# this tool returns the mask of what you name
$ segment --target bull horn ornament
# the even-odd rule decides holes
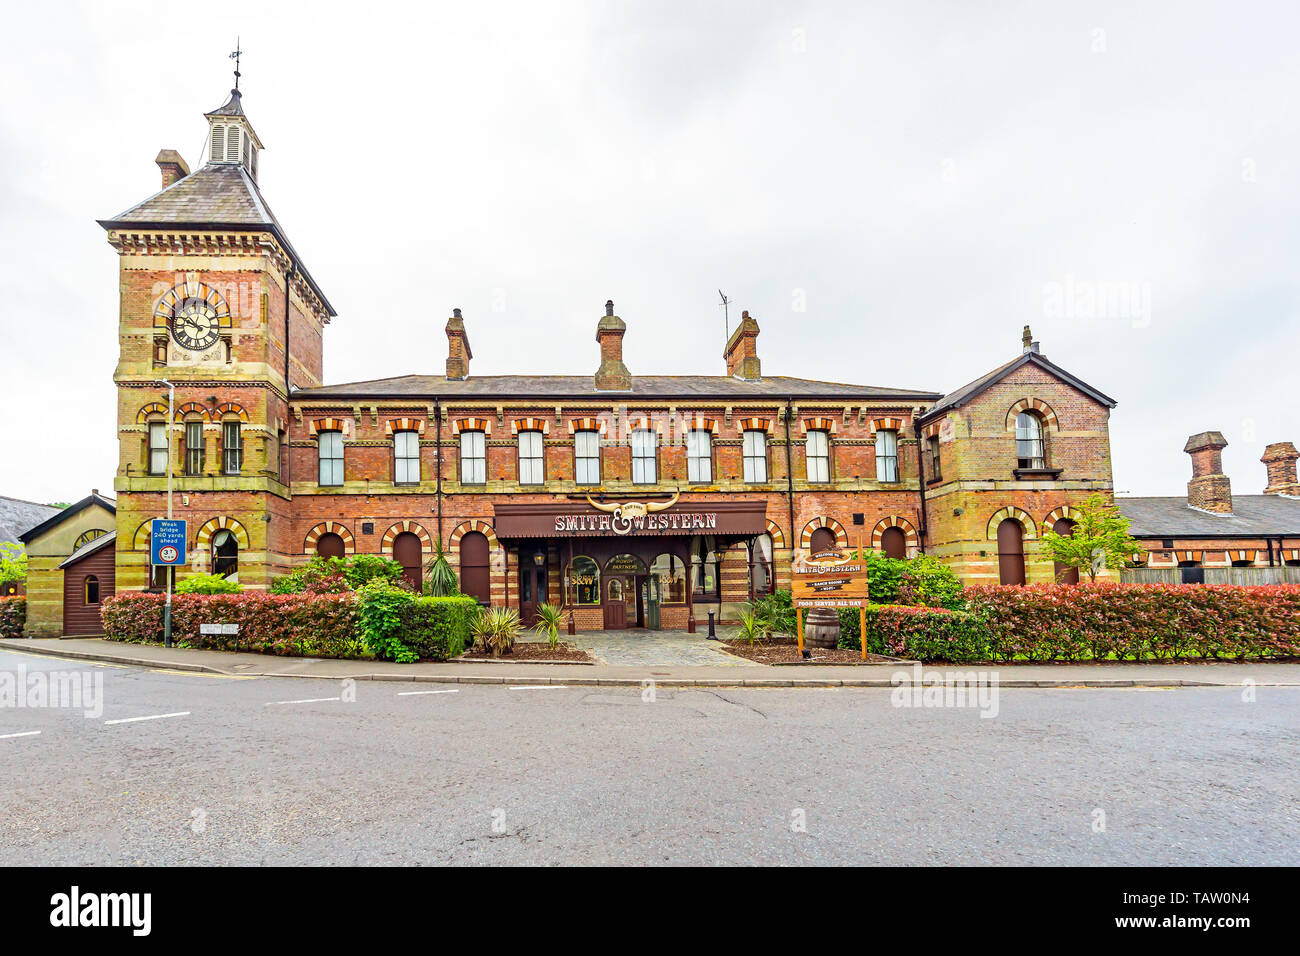
[[[680,491],[676,491],[670,500],[659,502],[641,502],[601,503],[596,501],[588,494],[585,499],[594,508],[600,511],[612,514],[616,523],[620,525],[628,525],[632,521],[639,518],[644,518],[647,514],[667,510],[677,503],[680,496]]]

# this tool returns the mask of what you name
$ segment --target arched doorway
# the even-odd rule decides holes
[[[1055,580],[1059,584],[1076,585],[1080,582],[1079,568],[1065,565],[1059,562],[1054,562]],[[1065,537],[1072,537],[1075,522],[1067,518],[1060,518],[1054,524],[1052,530],[1058,535]]]
[[[888,559],[906,560],[906,535],[900,527],[889,527],[881,534],[881,550]]]
[[[483,533],[476,531],[469,531],[461,539],[459,545],[460,571],[460,586],[462,593],[475,598],[483,605],[490,604],[490,553],[489,542]]]
[[[813,531],[810,538],[809,554],[816,554],[823,551],[834,550],[837,544],[835,532],[831,529],[826,527],[820,527]]]
[[[343,558],[345,554],[345,542],[339,534],[332,532],[327,532],[318,538],[316,546],[317,555],[323,558]]]
[[[393,547],[393,559],[403,566],[403,577],[416,593],[420,593],[422,589],[422,551],[420,539],[413,533],[408,531],[400,533],[394,540]]]
[[[1023,527],[1017,519],[1007,518],[1000,523],[997,532],[999,573],[1000,585],[1022,585],[1026,583],[1023,544]]]
[[[238,542],[234,534],[230,530],[222,529],[212,536],[213,566],[213,574],[237,581],[238,577]]]

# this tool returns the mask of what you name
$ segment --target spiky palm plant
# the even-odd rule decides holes
[[[544,603],[536,609],[536,621],[533,626],[534,630],[544,635],[549,645],[552,649],[557,646],[559,638],[559,630],[565,624],[564,615],[562,609],[549,603]]]

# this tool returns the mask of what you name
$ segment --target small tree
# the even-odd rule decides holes
[[[429,574],[425,584],[426,593],[434,597],[453,596],[459,593],[458,583],[455,571],[450,564],[441,542],[438,541],[435,553],[427,565]]]
[[[1091,582],[1103,568],[1119,569],[1140,547],[1139,543],[1129,535],[1129,523],[1111,498],[1096,492],[1071,512],[1070,519],[1075,523],[1070,535],[1061,535],[1052,530],[1046,530],[1042,536],[1042,549],[1057,563],[1086,572]]]
[[[24,549],[21,545],[4,542],[0,542],[0,582],[16,581],[20,582],[25,581],[27,574],[27,557]]]

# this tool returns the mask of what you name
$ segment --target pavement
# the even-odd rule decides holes
[[[0,672],[23,671],[28,685],[68,686],[71,675],[87,675],[101,688],[95,709],[45,704],[0,709],[0,865],[91,865],[601,864],[614,865],[1300,865],[1300,690],[1294,687],[1028,688],[1000,695],[996,715],[971,706],[901,704],[884,688],[639,687],[448,683],[391,679],[350,684],[309,678],[311,662],[255,660],[300,669],[292,679],[181,670],[203,651],[173,654],[155,668],[48,657],[48,646],[18,641],[24,651],[0,648]],[[444,669],[480,674],[479,666],[443,665]],[[161,648],[126,648],[162,659]]]
[[[639,686],[648,679],[662,686],[732,687],[895,687],[895,675],[913,675],[912,664],[817,665],[771,666],[730,657],[723,663],[680,664],[634,663],[565,664],[462,661],[407,664],[290,657],[120,643],[98,638],[0,639],[0,648],[80,660],[231,676],[459,683]],[[925,679],[978,672],[997,678],[1000,687],[1129,687],[1238,686],[1249,680],[1260,686],[1300,686],[1300,663],[1205,663],[972,665],[962,667],[924,666]]]

